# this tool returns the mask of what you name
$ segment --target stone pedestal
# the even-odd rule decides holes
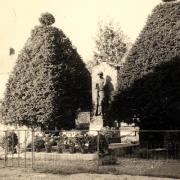
[[[97,135],[97,131],[100,131],[103,127],[103,120],[102,116],[93,116],[92,120],[90,121],[89,132],[89,133],[93,135]]]

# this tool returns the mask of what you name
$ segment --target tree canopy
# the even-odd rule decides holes
[[[120,27],[116,25],[111,21],[104,23],[101,21],[100,20],[99,24],[97,36],[95,40],[96,46],[96,48],[94,52],[94,61],[97,63],[99,63],[103,61],[111,63],[117,64],[121,63],[121,61],[124,55],[127,51],[130,45],[128,39],[120,28]]]
[[[55,21],[54,17],[49,13],[45,13],[40,18],[41,25],[37,26],[32,30],[30,38],[26,42],[24,47],[19,54],[13,71],[9,78],[6,88],[5,97],[3,101],[3,118],[5,123],[24,125],[31,127],[40,127],[43,129],[66,128],[70,128],[74,126],[74,121],[76,114],[76,110],[79,108],[86,110],[90,108],[90,100],[91,82],[90,75],[76,49],[64,33],[55,27],[51,26]]]
[[[164,3],[157,6],[149,17],[146,24],[135,43],[130,51],[119,77],[120,81],[120,88],[118,93],[115,97],[114,105],[113,103],[111,112],[114,118],[118,118],[120,120],[126,120],[132,118],[133,114],[140,116],[140,127],[143,129],[176,129],[180,128],[180,115],[179,111],[180,107],[180,67],[180,20],[180,2],[172,3]]]

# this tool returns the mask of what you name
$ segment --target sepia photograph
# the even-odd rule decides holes
[[[0,31],[0,180],[112,180],[167,180],[180,179],[180,0],[0,0],[0,20],[1,24]]]

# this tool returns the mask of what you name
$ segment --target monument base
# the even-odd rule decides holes
[[[90,135],[97,135],[98,131],[102,130],[103,126],[103,120],[102,116],[93,116],[92,120],[90,121],[89,132]]]

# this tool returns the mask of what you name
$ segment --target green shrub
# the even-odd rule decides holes
[[[178,0],[163,0],[161,1],[166,2],[176,1]]]
[[[27,41],[24,47],[18,56],[16,64],[7,84],[6,89],[5,97],[2,104],[2,111],[4,123],[9,124],[14,124],[23,125],[34,128],[37,127],[41,127],[41,129],[59,129],[63,127],[68,129],[73,127],[77,109],[81,108],[83,110],[89,110],[91,102],[90,99],[91,83],[90,74],[76,49],[71,42],[62,31],[50,25],[55,21],[53,15],[46,13],[40,17],[41,25],[37,26],[33,29],[30,37]]]
[[[48,13],[43,13],[39,19],[40,23],[47,26],[48,25],[52,25],[55,21],[55,19],[52,14],[51,14],[47,12]]]
[[[180,13],[179,15],[180,7],[180,2],[172,3],[164,3],[157,6],[149,17],[146,24],[129,53],[119,76],[119,82],[120,86],[119,93],[114,98],[114,102],[111,108],[111,114],[114,119],[130,121],[135,113],[140,119],[138,123],[141,129],[180,129],[180,92],[180,39],[179,33],[180,25]]]
[[[45,142],[42,137],[35,137],[34,141],[34,145],[35,151],[39,152],[40,151],[45,148],[44,143],[45,145]]]
[[[40,152],[40,151],[44,150],[45,146],[45,142],[43,138],[44,137],[36,136],[34,138],[34,149],[36,152]],[[27,150],[32,151],[32,142],[27,145]]]
[[[45,138],[44,139],[45,143],[44,143],[46,151],[47,153],[48,151],[48,153],[52,151],[52,146],[57,146],[58,145],[57,138],[59,137],[56,137],[51,134],[45,134]]]
[[[103,128],[100,133],[103,135],[108,143],[119,143],[120,141],[120,135],[119,131],[116,130],[112,127],[107,126]]]
[[[97,136],[91,136],[86,133],[85,134],[81,135],[83,134],[79,135],[79,134],[74,137],[68,137],[64,135],[60,135],[56,142],[57,142],[57,151],[60,153],[67,151],[73,153],[77,152],[86,153],[93,153],[97,151]],[[108,142],[106,138],[103,134],[99,134],[99,146],[100,154],[103,154],[107,153],[108,149]]]
[[[7,149],[7,151],[11,151],[12,153],[16,153],[17,151],[16,152],[16,147],[18,144],[18,139],[17,134],[13,131],[8,132],[10,131],[8,131],[6,135],[2,137],[0,145],[1,145],[1,147],[5,149],[6,147]]]

